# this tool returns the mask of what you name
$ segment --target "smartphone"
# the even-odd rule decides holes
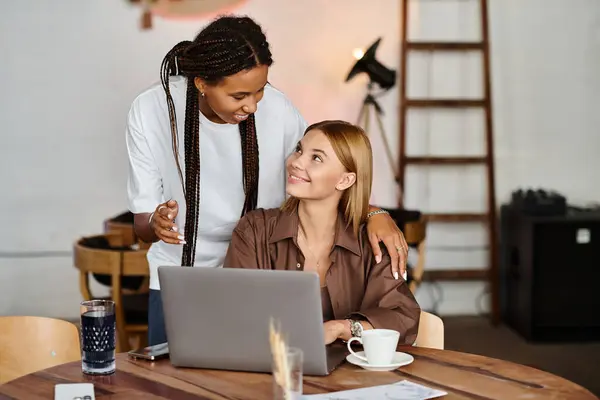
[[[152,361],[168,357],[169,353],[168,343],[163,343],[156,345],[150,346],[139,349],[129,351],[128,355],[133,358],[138,358]]]
[[[56,384],[54,394],[54,400],[95,400],[94,385],[91,383],[76,383],[74,384]]]

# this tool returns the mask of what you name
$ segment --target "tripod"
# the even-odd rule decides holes
[[[400,182],[399,173],[394,162],[391,150],[384,128],[381,116],[384,114],[381,107],[378,103],[376,97],[372,92],[372,84],[370,83],[368,87],[368,92],[363,102],[358,118],[357,125],[361,126],[369,136],[370,132],[370,117],[371,113],[374,113],[378,128],[385,147],[386,155],[395,180],[398,186],[400,199],[402,199],[402,189],[400,186]],[[362,126],[361,123],[365,123]]]

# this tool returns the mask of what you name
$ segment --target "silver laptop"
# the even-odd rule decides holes
[[[271,354],[269,340],[269,324],[272,317],[288,340],[288,345],[302,349],[304,356],[303,372],[307,375],[327,375],[343,362],[347,354],[346,346],[335,344],[326,347],[323,342],[324,332],[319,278],[317,274],[298,271],[285,271],[190,267],[159,267],[158,269],[170,358],[173,366],[260,372],[271,372]]]

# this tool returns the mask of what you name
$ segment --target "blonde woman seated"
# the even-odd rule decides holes
[[[338,339],[348,340],[353,336],[360,336],[362,330],[377,328],[393,329],[401,333],[400,343],[413,344],[416,338],[420,313],[420,308],[404,280],[392,277],[389,256],[382,245],[383,260],[376,262],[365,228],[372,182],[372,152],[369,140],[362,129],[344,121],[324,121],[308,127],[303,138],[287,160],[287,192],[289,197],[280,209],[260,209],[250,212],[240,220],[234,231],[223,267],[239,268],[315,271],[320,276],[325,334],[325,343],[329,344]]]

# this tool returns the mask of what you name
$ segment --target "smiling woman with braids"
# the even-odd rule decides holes
[[[285,199],[285,160],[302,137],[307,124],[286,96],[268,83],[268,72],[273,61],[267,40],[259,25],[247,17],[226,16],[217,19],[204,28],[194,40],[178,43],[165,55],[161,70],[161,82],[141,93],[133,102],[128,116],[126,140],[129,159],[128,197],[130,211],[135,214],[135,231],[141,239],[152,244],[148,252],[150,271],[149,330],[149,345],[165,342],[166,338],[157,269],[161,265],[208,267],[221,267],[234,229],[241,216],[257,208],[279,207]],[[388,214],[379,213],[369,218],[367,226],[370,241],[377,260],[381,260],[380,240],[384,242],[392,260],[392,275],[405,272],[407,246],[402,234]]]

